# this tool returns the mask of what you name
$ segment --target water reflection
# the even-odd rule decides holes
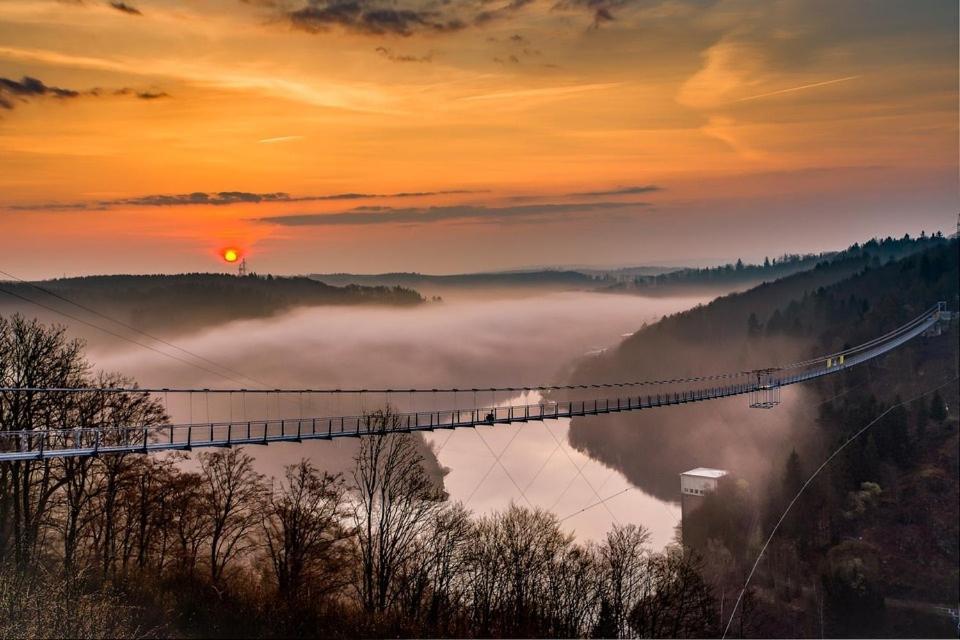
[[[621,473],[594,460],[569,445],[567,435],[570,419],[561,419],[430,433],[426,437],[433,446],[440,464],[449,470],[445,478],[445,486],[452,499],[462,501],[476,513],[487,513],[502,509],[510,502],[554,511],[562,520],[563,527],[581,539],[600,539],[615,524],[640,523],[651,530],[651,544],[659,548],[671,542],[679,516],[679,505],[654,498],[631,485]],[[523,403],[539,401],[534,393],[522,399]]]

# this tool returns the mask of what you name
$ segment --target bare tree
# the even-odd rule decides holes
[[[701,577],[697,560],[679,547],[674,547],[661,554],[650,556],[643,586],[639,598],[630,615],[630,623],[636,635],[643,638],[654,638],[707,637],[716,635],[718,631],[716,606],[709,587]]]
[[[598,549],[598,560],[601,584],[601,597],[606,605],[606,614],[610,617],[604,622],[610,625],[609,630],[621,638],[631,636],[628,624],[628,617],[639,596],[649,553],[647,545],[650,539],[650,532],[644,527],[631,524],[624,526],[616,525],[607,535],[605,541]]]
[[[190,577],[195,574],[201,549],[210,534],[210,519],[205,509],[207,502],[204,493],[204,480],[199,473],[179,472],[172,480],[169,514],[167,522],[174,540],[175,554],[175,569]]]
[[[209,563],[211,580],[215,583],[220,581],[227,566],[234,558],[251,548],[255,543],[252,533],[260,521],[258,508],[263,490],[262,476],[254,471],[251,457],[238,448],[225,451],[200,453],[199,457],[204,490],[202,516],[208,520],[209,540]]]
[[[345,506],[346,492],[345,484],[339,474],[320,473],[308,460],[303,459],[298,464],[285,467],[285,479],[273,487],[266,497],[262,517],[264,544],[272,565],[280,594],[285,597],[298,597],[307,582],[313,594],[324,593],[339,584],[333,577],[338,572],[337,545],[353,533],[342,522],[349,514]]]
[[[369,415],[369,433],[363,438],[355,460],[353,476],[355,490],[354,520],[357,532],[355,539],[358,565],[356,587],[363,609],[369,613],[384,612],[393,601],[392,585],[398,571],[416,551],[416,541],[443,497],[423,471],[421,456],[411,434],[396,433],[399,423],[396,415],[388,408]]]
[[[423,533],[416,540],[417,550],[400,570],[398,577],[398,606],[400,614],[417,635],[428,632],[442,636],[457,636],[464,635],[460,619],[466,603],[467,588],[462,579],[469,558],[467,549],[473,534],[473,528],[469,511],[460,503],[446,505],[432,514]]]
[[[470,580],[474,625],[480,635],[526,636],[547,633],[561,622],[555,617],[560,608],[556,603],[558,594],[580,581],[582,550],[573,550],[572,535],[562,533],[556,516],[541,509],[531,510],[513,504],[504,512],[481,518],[476,526],[476,533],[471,545]],[[563,567],[566,561],[579,566],[567,575],[561,575],[570,567]],[[587,597],[585,593],[579,592],[576,597]]]
[[[68,340],[63,326],[47,327],[35,320],[29,322],[17,314],[10,319],[0,318],[0,381],[4,387],[39,388],[80,386],[85,378],[88,366],[81,356],[81,342]],[[5,555],[10,551],[19,568],[26,568],[36,556],[36,546],[52,505],[52,501],[63,480],[56,472],[56,463],[48,459],[15,461],[0,466],[0,547]],[[33,443],[51,429],[63,427],[69,420],[70,407],[61,395],[29,391],[0,393],[0,437],[0,448],[13,449]]]

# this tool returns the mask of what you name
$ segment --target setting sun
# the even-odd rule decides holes
[[[231,263],[235,262],[239,259],[240,255],[238,250],[233,248],[228,248],[222,251],[222,257],[226,262]]]

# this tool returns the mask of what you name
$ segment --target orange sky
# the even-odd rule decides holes
[[[151,272],[219,269],[216,252],[229,244],[245,249],[255,270],[279,272],[408,270],[450,272],[551,264],[645,264],[688,262],[837,248],[871,235],[954,229],[958,207],[957,6],[953,1],[699,0],[289,0],[282,2],[221,0],[2,0],[0,9],[0,267],[27,278],[93,272]]]

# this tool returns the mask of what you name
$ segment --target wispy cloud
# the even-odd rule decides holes
[[[25,76],[19,81],[0,77],[0,108],[11,110],[15,107],[15,100],[24,101],[31,98],[48,96],[60,99],[76,98],[81,95],[79,91],[47,85],[40,80],[29,76]]]
[[[352,192],[317,195],[296,196],[282,192],[259,193],[239,191],[205,192],[196,192],[184,194],[159,194],[117,199],[81,202],[21,204],[7,205],[6,209],[18,211],[96,210],[102,210],[119,207],[218,206],[226,206],[240,204],[285,203],[320,201],[342,201],[372,199],[409,198],[445,195],[479,193],[471,190],[442,190],[440,191],[424,191],[381,194]]]
[[[135,15],[139,16],[143,13],[135,7],[124,2],[117,0],[109,2],[109,6],[121,12],[126,13],[130,15]]]
[[[73,99],[85,96],[90,97],[99,97],[107,93],[114,95],[131,95],[144,100],[150,100],[169,96],[166,92],[152,90],[140,91],[130,88],[124,88],[105,91],[97,88],[82,91],[47,85],[42,80],[24,75],[19,81],[7,78],[0,77],[0,109],[13,110],[18,102],[25,102],[38,98]]]
[[[375,50],[379,55],[393,62],[404,63],[427,63],[432,61],[433,53],[429,51],[427,54],[420,56],[409,54],[400,54],[385,46],[378,46]]]
[[[545,98],[560,97],[586,92],[607,89],[620,86],[624,83],[616,82],[614,83],[594,83],[575,85],[570,85],[532,89],[524,89],[472,95],[460,99],[464,101],[498,100],[524,98],[536,98],[541,97]]]
[[[567,194],[568,196],[579,197],[595,197],[617,195],[632,195],[643,194],[662,191],[661,187],[654,185],[641,185],[639,186],[631,186],[619,187],[607,190],[603,190],[583,192],[578,192]]]
[[[850,81],[862,77],[861,75],[853,75],[840,78],[797,86],[768,92],[741,98],[735,101],[740,102],[753,100],[771,96],[789,93]]]
[[[286,136],[281,136],[262,139],[256,141],[260,144],[274,144],[295,141],[304,139],[304,137],[299,135],[290,135]]]
[[[360,207],[337,213],[312,213],[271,216],[255,219],[260,222],[289,226],[330,226],[396,224],[423,224],[450,221],[470,220],[479,222],[546,221],[604,213],[624,212],[629,214],[629,209],[649,206],[649,203],[593,202],[577,204],[545,204],[493,207],[478,205],[462,205],[408,208],[374,207]]]
[[[255,70],[247,72],[232,68],[228,70],[202,62],[174,58],[142,60],[131,58],[112,58],[72,55],[44,49],[0,46],[0,57],[76,68],[93,69],[128,74],[160,76],[201,85],[233,90],[255,90],[313,105],[369,113],[392,113],[384,104],[387,98],[383,92],[369,87],[343,83],[326,82],[320,85],[303,80],[297,80]]]

